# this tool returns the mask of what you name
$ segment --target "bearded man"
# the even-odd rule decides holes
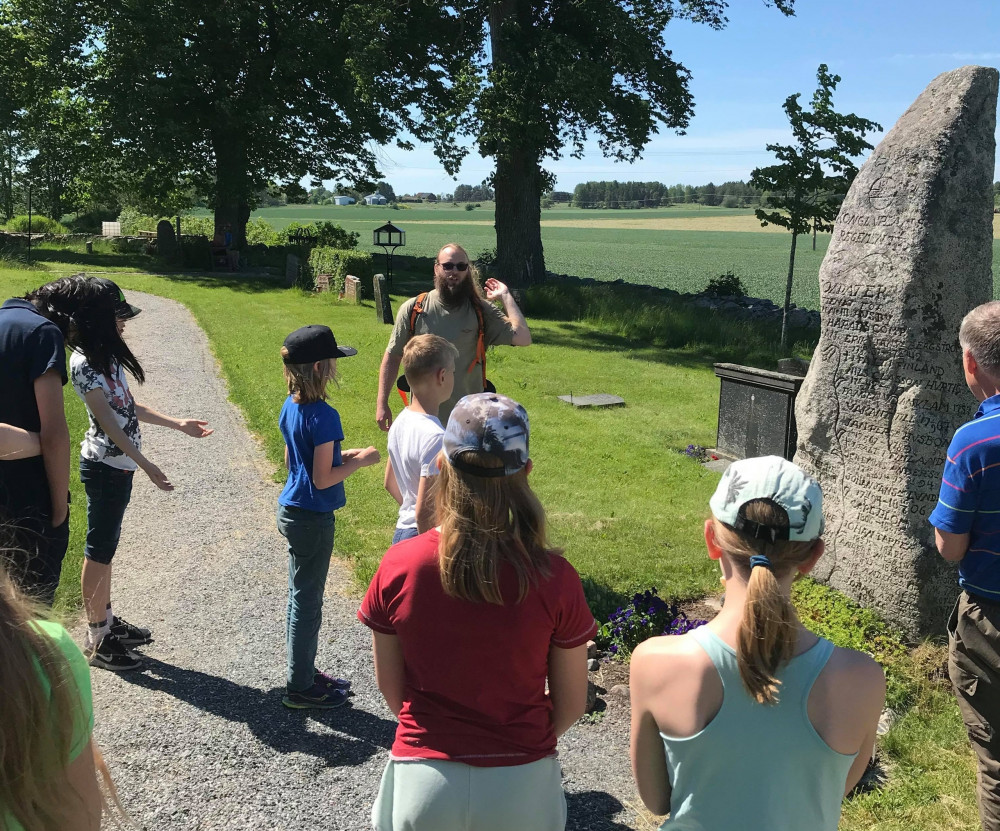
[[[377,425],[387,432],[393,420],[388,403],[389,394],[398,374],[404,347],[411,337],[422,334],[436,334],[451,342],[459,351],[453,395],[439,407],[439,419],[444,426],[455,403],[463,396],[484,391],[485,347],[498,344],[527,347],[531,342],[531,335],[523,314],[504,282],[491,278],[485,281],[485,299],[475,280],[475,271],[465,250],[457,244],[448,244],[439,251],[434,264],[434,290],[405,302],[398,311],[393,331],[381,364],[376,412]],[[502,301],[505,315],[493,303],[498,299]],[[419,299],[421,304],[415,314],[413,310]],[[480,334],[483,341],[480,349]]]

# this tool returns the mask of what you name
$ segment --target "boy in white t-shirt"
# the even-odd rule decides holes
[[[433,491],[434,478],[438,472],[437,457],[442,445],[443,428],[437,416],[440,404],[451,397],[455,381],[455,367],[458,351],[452,344],[440,336],[429,334],[412,337],[404,349],[402,362],[411,397],[409,405],[392,424],[388,436],[388,462],[385,475],[385,487],[400,506],[393,544],[424,532],[435,526]]]

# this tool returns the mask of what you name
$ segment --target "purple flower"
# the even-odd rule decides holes
[[[608,649],[608,651],[612,654],[617,654],[619,648],[617,644],[611,644]]]

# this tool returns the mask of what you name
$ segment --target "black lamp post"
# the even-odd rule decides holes
[[[373,245],[382,247],[387,257],[386,279],[391,285],[392,275],[392,259],[393,253],[396,248],[405,246],[405,232],[390,222],[374,230],[373,235]]]

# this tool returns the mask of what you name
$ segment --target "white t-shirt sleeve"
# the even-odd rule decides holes
[[[437,458],[442,448],[443,438],[443,429],[426,437],[422,450],[420,472],[421,477],[429,477],[437,475],[440,472],[437,464]]]

